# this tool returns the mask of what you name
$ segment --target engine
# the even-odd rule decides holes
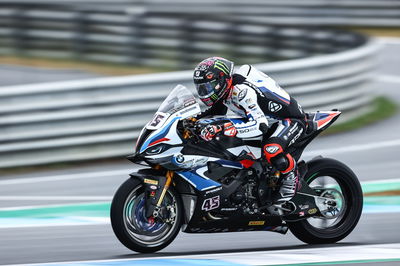
[[[228,196],[227,194],[227,199],[223,202],[221,208],[221,212],[231,212],[241,210],[245,214],[254,214],[258,212],[259,205],[258,188],[257,176],[255,174],[253,170],[245,171],[233,171],[218,181],[223,184],[229,187],[233,190]]]
[[[257,183],[253,180],[249,180],[249,181],[238,188],[230,197],[231,204],[238,209],[242,210],[244,214],[253,214],[258,212],[258,208],[257,187]]]

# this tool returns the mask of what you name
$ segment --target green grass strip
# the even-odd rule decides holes
[[[400,258],[396,258],[392,259],[375,259],[367,260],[369,259],[363,260],[353,260],[343,261],[323,262],[318,262],[306,263],[286,264],[279,264],[282,266],[294,266],[313,265],[331,265],[350,264],[370,263],[383,262],[395,262],[400,261]],[[269,265],[264,265],[267,266]]]
[[[362,184],[363,193],[365,194],[368,193],[373,193],[387,191],[395,191],[400,190],[400,183],[398,180],[390,181],[389,180],[386,182],[379,183],[381,182],[372,183],[374,182]]]
[[[400,196],[367,196],[369,197],[364,197],[364,204],[373,205],[400,205]]]
[[[67,217],[79,216],[82,217],[109,217],[110,207],[111,203],[107,202],[97,203],[76,204],[66,205],[52,206],[48,206],[33,208],[10,210],[0,210],[0,218],[28,218],[44,218]]]
[[[385,119],[394,115],[397,111],[397,107],[396,103],[387,98],[383,97],[378,97],[373,100],[372,105],[373,103],[373,109],[368,113],[338,125],[334,125],[326,130],[323,134],[331,134],[349,131],[361,128],[365,126]]]
[[[371,36],[382,37],[400,37],[400,27],[382,27],[378,26],[374,27],[352,26],[343,26],[345,27],[340,27],[340,28],[352,31],[354,31]]]

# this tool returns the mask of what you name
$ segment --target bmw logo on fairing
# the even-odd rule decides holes
[[[184,161],[184,156],[181,154],[180,154],[176,156],[176,162],[179,163],[183,163]]]

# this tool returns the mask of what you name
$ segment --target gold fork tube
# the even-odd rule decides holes
[[[157,207],[160,207],[166,192],[167,192],[168,189],[172,181],[173,173],[173,171],[167,171],[166,176],[166,182],[163,189],[160,197],[158,202],[157,203]]]

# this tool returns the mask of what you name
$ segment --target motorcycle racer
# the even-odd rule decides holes
[[[243,123],[225,123],[224,125],[212,124],[205,126],[201,131],[200,136],[207,141],[211,140],[220,132],[228,136],[234,136],[247,139],[263,135],[262,150],[266,160],[282,173],[282,184],[279,190],[279,194],[275,202],[282,204],[290,200],[295,194],[298,186],[299,176],[295,160],[286,150],[304,133],[306,128],[305,115],[300,105],[270,77],[249,65],[242,66],[234,74],[234,63],[221,57],[211,57],[200,62],[195,68],[193,78],[200,99],[209,108],[197,116],[196,119],[212,115],[225,115],[228,109],[241,117],[246,118],[247,122]]]

